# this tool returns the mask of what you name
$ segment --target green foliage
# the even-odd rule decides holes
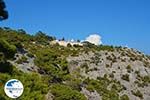
[[[0,52],[3,52],[6,58],[10,58],[9,59],[14,57],[14,55],[16,52],[16,47],[14,45],[10,45],[6,40],[2,39],[0,39]]]
[[[142,79],[142,80],[144,83],[148,83],[149,85],[150,81],[150,76],[144,76]]]
[[[22,29],[18,29],[18,33],[22,34],[26,34],[26,31]]]
[[[0,21],[3,20],[7,19],[8,17],[8,11],[6,10],[6,6],[4,0],[0,0]]]
[[[69,43],[68,42],[67,47],[71,47],[73,46]]]
[[[115,48],[112,46],[104,45],[100,45],[98,48],[98,50],[103,50],[110,51],[114,51]]]
[[[126,81],[130,81],[129,76],[130,75],[126,74],[124,76],[123,74],[121,78]]]
[[[71,88],[76,90],[81,91],[81,87],[82,81],[81,79],[75,78],[73,76],[69,78],[69,81],[67,78],[66,83],[66,85],[71,87]]]
[[[138,90],[136,91],[131,91],[133,95],[134,95],[142,99],[143,99],[143,94]]]
[[[0,62],[0,72],[4,73],[9,72],[7,73],[12,73],[13,67],[9,62],[5,61],[4,62]]]
[[[7,61],[3,53],[1,51],[0,54],[0,72],[5,73],[6,72],[11,73],[13,68],[13,66],[8,62]]]
[[[28,74],[30,75],[26,75],[20,78],[19,76],[18,79],[22,80],[22,83],[24,83],[25,91],[24,89],[25,92],[22,96],[22,100],[26,100],[34,98],[34,99],[39,100],[43,100],[45,98],[45,94],[47,94],[48,90],[48,84],[46,83],[44,83],[44,77],[42,77],[37,74]],[[25,78],[26,77],[28,78]]]
[[[38,43],[45,45],[48,44],[49,41],[55,40],[55,37],[53,37],[49,36],[44,33],[40,31],[38,32],[37,32],[34,38],[37,42]]]
[[[68,67],[68,64],[65,57],[61,57],[61,52],[59,52],[58,49],[53,48],[53,49],[46,48],[42,48],[42,49],[35,50],[34,53],[36,55],[35,64],[39,67],[44,70],[46,74],[51,75],[49,76],[53,78],[53,82],[62,82],[60,81],[65,80],[65,74],[66,76],[69,72],[68,69],[67,65]],[[58,52],[54,51],[57,50]]]
[[[128,96],[124,94],[124,96],[123,94],[120,98],[120,100],[129,100],[129,97]]]
[[[24,56],[21,57],[21,58],[16,61],[16,63],[20,64],[25,63],[27,62],[27,58]]]
[[[69,87],[64,85],[58,84],[54,84],[56,85],[52,85],[51,88],[51,93],[55,96],[54,99],[55,100],[86,100],[86,96],[85,98],[84,95],[77,91],[72,89],[72,88]]]
[[[16,51],[16,46],[11,44],[7,41],[5,40],[8,40],[3,37],[1,37],[0,38],[0,72],[5,73],[7,72],[10,73],[12,72],[13,67],[7,60],[9,59],[13,59],[15,54],[17,50]],[[1,33],[2,29],[0,29],[0,36],[1,36]]]
[[[128,73],[131,73],[132,69],[130,65],[129,64],[126,68]]]
[[[137,75],[137,78],[138,80],[134,82],[140,87],[148,86],[148,85],[150,82],[150,76],[146,75],[148,76],[142,76],[144,77],[140,76],[139,72]]]
[[[27,56],[31,58],[35,56],[31,53],[28,53]]]
[[[83,65],[82,63],[80,67],[83,68],[84,68],[88,70],[89,67],[87,63],[83,63]]]
[[[118,82],[114,82],[111,88],[111,90],[114,90],[118,92],[120,92],[125,88],[120,84],[119,80]]]
[[[11,28],[4,28],[0,29],[0,38],[5,38],[3,39],[8,40],[6,41],[18,47],[20,47],[24,45],[24,44],[28,44],[33,40],[33,36],[26,34],[22,34],[22,31],[21,33],[18,29],[18,31],[10,29]]]

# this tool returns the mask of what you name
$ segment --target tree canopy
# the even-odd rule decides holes
[[[4,1],[2,0],[0,0],[0,20],[4,20],[8,18],[8,13],[6,9],[5,11],[6,6]]]

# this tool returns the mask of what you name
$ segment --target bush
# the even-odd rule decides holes
[[[128,96],[124,94],[124,96],[123,94],[120,98],[120,100],[129,100],[129,97]]]
[[[3,53],[0,52],[0,72],[5,73],[7,72],[10,73],[12,72],[13,66],[8,62],[7,62],[5,57]]]
[[[87,63],[83,63],[83,65],[82,63],[80,67],[83,68],[88,69],[89,67]]]
[[[142,99],[143,99],[143,94],[138,90],[136,91],[131,91],[133,95],[134,95]]]
[[[121,77],[123,80],[130,81],[129,76],[128,74],[124,74],[126,75],[122,75],[122,77]]]
[[[132,73],[130,72],[133,71],[130,65],[129,64],[126,68],[128,73]]]
[[[9,62],[5,61],[4,62],[0,62],[0,72],[5,73],[7,73],[5,72],[11,73],[13,69],[13,67]]]
[[[14,45],[10,45],[6,40],[2,39],[0,39],[0,52],[3,52],[6,58],[11,59],[9,58],[13,58],[16,52],[17,51],[15,46]]]
[[[71,88],[67,86],[59,84],[54,84],[56,85],[52,85],[51,88],[51,93],[55,96],[54,99],[55,100],[86,100],[86,97],[82,94],[76,90],[74,90]]]
[[[68,42],[67,47],[71,47],[73,46],[69,43]]]
[[[82,81],[80,79],[72,77],[69,78],[71,79],[66,81],[66,85],[72,88],[73,89],[78,90],[76,91],[81,91],[81,89]]]
[[[27,58],[24,56],[21,57],[21,58],[16,61],[16,63],[20,64],[25,63],[27,63]]]
[[[44,33],[40,31],[39,32],[38,31],[34,37],[37,42],[37,43],[45,45],[49,44],[48,41],[52,41],[55,40],[55,37],[53,37],[49,36]]]
[[[112,46],[104,45],[100,45],[99,47],[98,45],[98,50],[103,50],[110,51],[114,51],[114,47]]]
[[[27,56],[31,58],[35,57],[34,56],[32,53],[28,53]]]

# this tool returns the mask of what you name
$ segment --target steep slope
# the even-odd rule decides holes
[[[71,73],[75,72],[73,71],[78,71],[82,77],[91,79],[96,80],[100,78],[105,78],[112,82],[110,82],[107,86],[106,89],[110,90],[113,88],[118,88],[119,86],[115,86],[113,81],[118,81],[121,89],[122,90],[117,91],[119,95],[119,96],[126,95],[132,100],[141,100],[139,99],[149,100],[150,98],[150,91],[149,93],[150,86],[149,82],[150,74],[150,59],[143,54],[137,51],[135,51],[132,49],[124,48],[120,48],[122,49],[117,49],[111,52],[106,51],[98,51],[94,52],[82,53],[78,56],[76,57],[68,57],[67,59],[69,63],[69,68]],[[87,97],[91,97],[92,95],[91,93],[91,96],[88,92]],[[85,90],[81,90],[85,93],[86,95]],[[95,100],[100,100],[97,98],[95,98]],[[100,94],[102,96],[103,96],[101,92]],[[94,98],[90,99],[93,100],[93,99]]]
[[[99,100],[150,100],[150,57],[145,55],[142,53],[133,49],[121,47],[108,46],[102,45],[97,46],[87,42],[82,43],[82,45],[73,45],[67,44],[67,46],[62,46],[57,43],[54,43],[55,37],[48,36],[41,32],[39,32],[34,36],[28,34],[24,31],[18,31],[7,28],[1,28],[0,31],[0,79],[3,84],[10,79],[15,78],[19,79],[24,85],[25,89],[23,95],[18,99],[23,100],[29,100],[33,99],[40,100]],[[9,98],[5,95],[3,90],[1,88],[0,93],[0,99],[9,100]]]

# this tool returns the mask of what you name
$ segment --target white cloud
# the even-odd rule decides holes
[[[93,44],[98,45],[102,44],[101,37],[100,35],[96,34],[91,34],[93,35],[89,35],[86,39],[85,41],[87,41]]]

